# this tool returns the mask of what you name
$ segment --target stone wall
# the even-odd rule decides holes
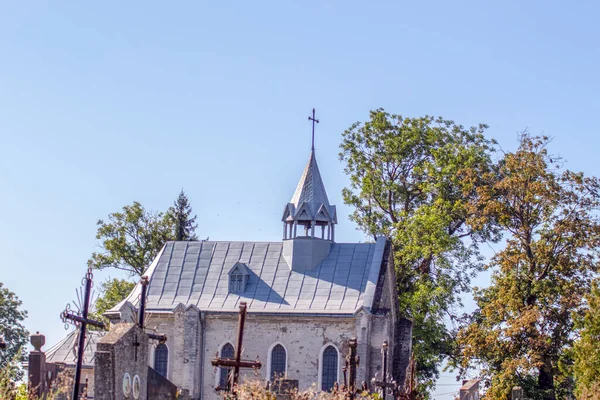
[[[122,323],[111,327],[111,331],[98,341],[95,357],[95,400],[106,400],[147,399],[147,380],[148,340],[146,335],[136,324],[128,323]],[[123,391],[124,379],[128,376],[131,384],[129,397]],[[139,396],[134,396],[135,385],[139,390]],[[139,385],[134,384],[139,380]]]
[[[158,373],[152,368],[148,366],[148,372],[147,376],[148,384],[148,400],[172,400],[177,398],[177,387],[172,383],[164,377]]]

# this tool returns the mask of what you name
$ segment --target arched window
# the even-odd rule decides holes
[[[220,370],[219,386],[222,388],[228,387],[229,381],[228,376],[231,368],[225,368],[221,367]],[[234,358],[234,347],[230,343],[226,343],[221,349],[220,356],[222,358]]]
[[[330,345],[325,348],[322,354],[321,390],[326,392],[331,390],[337,380],[338,376],[338,354],[337,350],[334,346]]]
[[[154,359],[154,369],[160,374],[165,377],[167,376],[168,356],[168,347],[164,344],[160,344],[155,348]]]
[[[271,351],[271,363],[270,380],[274,381],[285,376],[286,368],[286,351],[281,344],[277,344]]]

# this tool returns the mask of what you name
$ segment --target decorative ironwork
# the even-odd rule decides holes
[[[73,390],[71,399],[79,399],[80,389],[81,372],[85,348],[86,330],[87,326],[90,325],[103,329],[105,328],[104,322],[89,319],[88,316],[93,284],[93,275],[91,267],[88,267],[88,271],[82,281],[84,289],[83,294],[80,288],[77,292],[78,302],[73,304],[77,307],[77,311],[72,310],[69,303],[61,314],[61,318],[67,330],[70,324],[76,326],[79,330],[79,334],[77,346],[74,350],[76,354],[76,363]]]

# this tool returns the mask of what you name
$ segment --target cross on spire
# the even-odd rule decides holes
[[[311,150],[315,151],[314,150],[314,142],[315,126],[315,122],[319,124],[319,120],[315,118],[315,108],[313,108],[312,111],[312,118],[310,115],[308,118],[309,121],[312,121],[312,145]]]

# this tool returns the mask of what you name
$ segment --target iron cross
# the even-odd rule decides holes
[[[65,324],[73,324],[79,327],[79,332],[77,356],[77,362],[75,372],[72,399],[79,399],[79,394],[82,364],[85,349],[86,329],[88,325],[90,325],[104,329],[105,327],[104,323],[88,318],[89,309],[93,276],[92,271],[90,267],[83,281],[84,289],[83,301],[81,308],[78,313],[72,313],[69,306],[61,313],[61,318]]]
[[[312,121],[312,145],[311,150],[314,150],[314,141],[315,127],[315,123],[319,123],[319,120],[315,118],[315,108],[313,108],[312,111],[312,118],[310,115],[308,118],[309,121]]]
[[[139,309],[139,313],[138,324],[142,330],[145,330],[145,317],[147,297],[147,290],[149,283],[149,279],[147,276],[143,276],[140,281],[141,287],[141,295]],[[147,333],[148,338],[154,340],[158,340],[159,344],[164,343],[167,341],[166,335]],[[137,354],[137,348],[136,350],[136,356]]]
[[[235,390],[239,377],[239,372],[240,368],[250,368],[257,369],[261,368],[262,364],[260,361],[244,360],[241,359],[244,328],[247,306],[246,302],[240,302],[237,338],[234,357],[233,359],[229,359],[217,357],[211,361],[212,365],[216,367],[233,367],[233,373],[230,372],[229,383],[228,388],[223,388],[217,387],[218,390],[234,391],[234,397],[235,395]]]

